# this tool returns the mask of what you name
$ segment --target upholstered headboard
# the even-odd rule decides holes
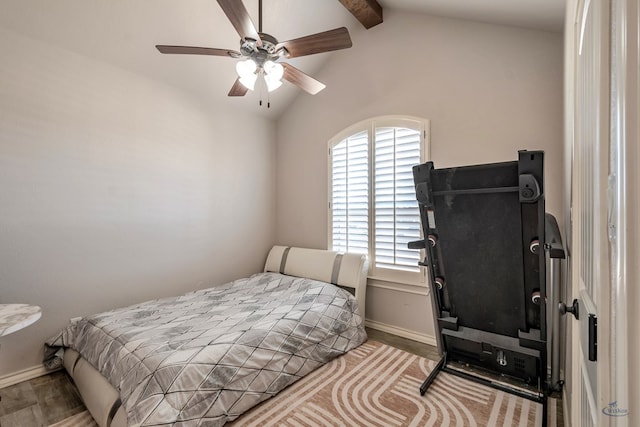
[[[365,306],[366,284],[368,269],[368,263],[366,255],[344,254],[335,251],[281,246],[274,246],[270,251],[265,264],[265,272],[277,272],[283,274],[300,277],[305,277],[330,283],[344,288],[356,296],[361,316],[365,320]]]

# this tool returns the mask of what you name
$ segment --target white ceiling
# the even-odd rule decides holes
[[[565,0],[378,0],[383,7],[414,12],[419,12],[456,18],[496,24],[513,26],[557,32],[561,32],[563,28],[565,11]]]
[[[196,96],[204,103],[254,113],[273,118],[278,117],[296,96],[311,96],[287,83],[271,94],[271,108],[259,107],[259,95],[253,91],[243,98],[228,98],[227,94],[235,79],[235,62],[232,58],[182,55],[161,55],[153,46],[157,44],[168,44],[238,49],[239,37],[216,2],[211,0],[0,0],[0,26],[19,33],[166,83],[184,90]],[[565,0],[378,0],[384,8],[439,15],[491,23],[562,32]],[[264,0],[263,31],[283,41],[343,26],[347,27],[352,35],[366,31],[352,15],[336,0]],[[289,60],[290,63],[313,76],[330,56],[343,53],[325,53]],[[257,0],[244,0],[244,4],[257,26]]]

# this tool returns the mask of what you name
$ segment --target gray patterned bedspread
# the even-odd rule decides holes
[[[108,380],[120,393],[130,426],[217,426],[233,419],[335,357],[356,347],[366,340],[363,321],[358,313],[356,300],[346,291],[323,282],[271,273],[262,273],[224,285],[191,293],[175,298],[160,299],[91,316],[67,328],[46,344],[46,357],[52,357],[58,347],[70,347],[76,350]]]

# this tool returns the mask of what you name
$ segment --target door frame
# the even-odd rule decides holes
[[[611,0],[611,150],[610,154],[611,164],[609,207],[610,214],[609,231],[611,250],[611,328],[609,332],[611,339],[611,364],[609,374],[611,381],[611,400],[603,412],[608,413],[612,426],[623,427],[637,424],[640,418],[630,413],[631,406],[629,372],[629,361],[634,359],[635,351],[629,349],[634,340],[629,314],[635,305],[631,302],[630,285],[638,283],[638,267],[633,265],[639,254],[637,240],[639,235],[637,226],[640,176],[637,171],[639,155],[638,145],[640,101],[638,81],[640,72],[638,32],[640,28],[640,10],[636,0]]]

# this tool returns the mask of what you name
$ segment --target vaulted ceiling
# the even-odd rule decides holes
[[[197,55],[162,55],[153,47],[157,44],[165,44],[210,47],[238,50],[239,36],[215,0],[108,0],[22,0],[18,1],[3,1],[0,26],[24,35],[161,81],[189,92],[204,102],[275,118],[281,114],[296,96],[312,96],[287,83],[270,95],[271,108],[259,107],[257,93],[250,93],[242,98],[228,98],[227,94],[235,80],[235,60],[222,57],[205,57]],[[564,13],[564,0],[513,1],[509,0],[364,0],[263,0],[263,31],[283,41],[343,26],[348,28],[354,40],[361,40],[384,16],[384,10],[396,9],[416,13],[427,13],[503,25],[510,25],[548,31],[562,32]],[[327,59],[344,51],[318,54],[289,60],[291,64],[313,76]],[[244,4],[256,25],[258,21],[258,0],[244,0]]]

